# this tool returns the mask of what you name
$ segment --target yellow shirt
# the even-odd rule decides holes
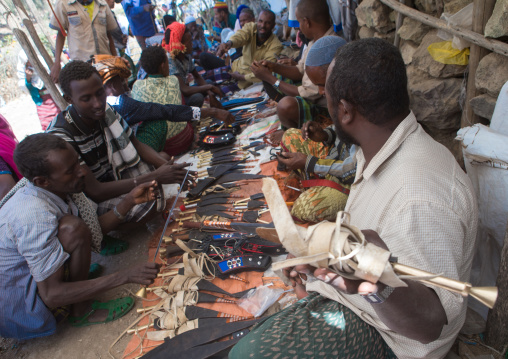
[[[91,3],[87,5],[83,5],[83,6],[88,14],[91,21],[93,18],[93,14],[94,6],[95,2],[93,0]]]
[[[233,48],[243,47],[243,55],[232,63],[232,70],[244,75],[247,80],[238,82],[238,86],[242,89],[247,87],[254,82],[261,82],[255,76],[250,69],[250,65],[255,61],[267,60],[270,61],[276,61],[276,57],[282,50],[284,48],[274,33],[260,46],[257,46],[257,30],[256,23],[248,23],[241,29],[236,32],[230,39]]]

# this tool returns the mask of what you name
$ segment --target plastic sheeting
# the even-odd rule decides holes
[[[500,263],[500,256],[503,245],[508,219],[508,91],[508,81],[503,87],[497,101],[490,127],[479,124],[458,130],[457,139],[462,141],[464,159],[467,172],[473,184],[478,199],[479,217],[477,240],[477,246],[471,274],[471,283],[475,286],[495,286]],[[469,299],[469,306],[486,318],[488,309],[473,299]]]

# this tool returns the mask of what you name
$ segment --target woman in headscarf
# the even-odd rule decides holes
[[[17,144],[17,140],[8,122],[1,114],[0,117],[0,200],[4,197],[16,183],[19,180],[23,177],[19,172],[13,160],[13,153]]]
[[[207,83],[199,74],[192,60],[191,54],[192,52],[192,40],[190,31],[183,24],[175,22],[167,27],[162,46],[169,54],[169,74],[178,77],[181,92],[184,97],[185,105],[200,107],[204,104],[204,97],[208,95],[210,100],[210,105],[213,107],[221,108],[220,102],[215,97],[215,95],[222,97],[223,95],[222,91],[217,87]],[[197,86],[189,86],[189,75],[191,74]]]

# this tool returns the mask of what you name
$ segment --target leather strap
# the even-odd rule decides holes
[[[312,180],[303,180],[301,183],[304,188],[308,188],[317,186],[321,186],[333,188],[349,196],[350,190],[333,181],[324,179],[314,179]]]

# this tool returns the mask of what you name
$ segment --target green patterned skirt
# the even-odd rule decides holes
[[[280,359],[287,358],[336,358],[359,359],[372,359],[397,358],[376,330],[364,322],[352,311],[338,302],[328,299],[316,293],[313,293],[295,304],[257,324],[248,335],[237,343],[232,349],[229,355],[231,359],[260,358]]]

